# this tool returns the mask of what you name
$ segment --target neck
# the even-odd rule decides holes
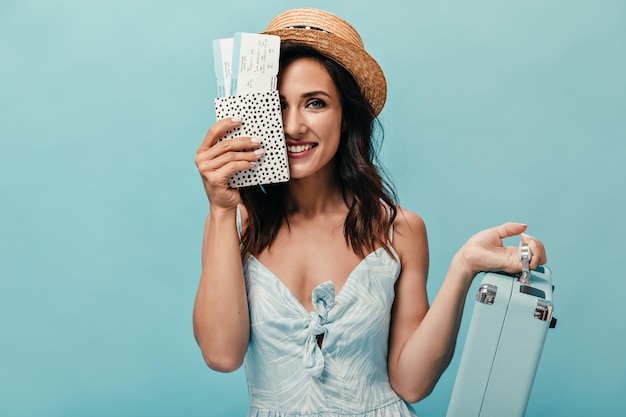
[[[347,207],[339,186],[332,175],[315,175],[310,177],[299,179],[292,179],[289,183],[289,196],[288,211],[290,216],[295,215],[302,215],[307,217],[311,217],[328,214],[341,210],[345,210]]]

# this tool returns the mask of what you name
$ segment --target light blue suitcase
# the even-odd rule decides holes
[[[526,246],[520,246],[523,269],[522,274],[516,276],[498,273],[485,273],[478,292],[446,417],[524,417],[548,329],[555,326],[557,320],[553,318],[552,287],[551,271],[546,267],[539,267],[533,271],[528,270],[530,252]]]

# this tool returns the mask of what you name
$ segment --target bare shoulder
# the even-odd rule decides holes
[[[425,229],[425,224],[421,216],[414,212],[400,206],[397,206],[397,215],[394,222],[394,228],[398,228],[421,229]]]
[[[421,216],[414,212],[398,206],[397,209],[397,215],[394,221],[394,238],[393,245],[402,259],[410,254],[415,254],[415,251],[422,250],[427,250],[427,235],[425,223]]]

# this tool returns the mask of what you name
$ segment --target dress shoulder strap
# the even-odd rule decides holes
[[[236,213],[236,222],[237,230],[239,238],[240,244],[242,241],[242,222],[240,206],[238,205],[237,204]]]

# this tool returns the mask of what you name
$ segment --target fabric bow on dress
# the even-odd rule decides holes
[[[310,320],[307,326],[309,335],[306,340],[303,356],[304,367],[311,376],[318,377],[322,374],[324,367],[324,357],[316,339],[320,334],[325,336],[328,330],[324,325],[327,323],[328,313],[334,306],[335,302],[335,287],[331,280],[321,284],[314,289],[312,293],[312,303],[315,311],[310,312]]]

